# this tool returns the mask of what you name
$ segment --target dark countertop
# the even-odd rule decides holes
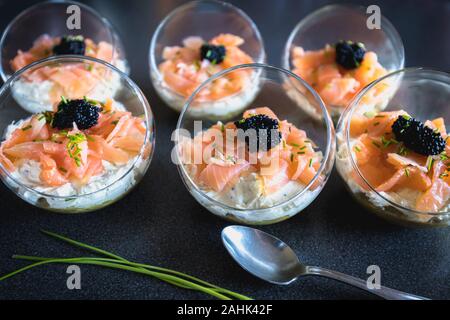
[[[148,172],[136,189],[124,199],[106,209],[82,215],[61,215],[45,212],[25,203],[0,183],[0,274],[14,270],[24,263],[10,259],[12,254],[23,254],[48,256],[83,255],[80,251],[39,234],[41,228],[64,234],[114,252],[130,259],[167,267],[191,274],[219,285],[259,299],[365,299],[374,297],[361,291],[333,281],[315,277],[305,278],[287,287],[279,287],[265,283],[243,272],[227,254],[220,241],[220,230],[229,223],[210,214],[192,198],[182,183],[175,166],[169,161],[172,145],[170,135],[175,126],[178,115],[165,106],[157,97],[150,82],[147,61],[148,46],[153,32],[161,19],[183,1],[104,0],[100,1],[85,1],[111,20],[122,37],[131,67],[131,76],[146,94],[156,116],[157,139],[155,156]],[[322,266],[366,278],[366,267],[375,263],[381,267],[383,285],[436,299],[450,299],[450,234],[448,228],[430,229],[411,229],[390,224],[376,217],[354,202],[335,171],[318,199],[299,215],[285,222],[261,228],[285,240],[299,255],[305,263]],[[177,288],[143,276],[82,265],[82,290],[70,290],[66,289],[66,266],[57,265],[35,269],[0,283],[0,299],[204,299],[205,295]],[[407,66],[426,66],[448,71],[450,66],[450,2],[437,0],[409,1],[360,1],[366,5],[376,3],[399,31],[405,46]],[[265,42],[269,62],[278,66],[281,52],[289,33],[302,17],[328,2],[324,1],[267,0],[259,1],[232,1],[249,14],[259,27]],[[0,31],[17,14],[34,1],[0,1]]]

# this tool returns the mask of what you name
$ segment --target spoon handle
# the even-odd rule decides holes
[[[306,268],[306,275],[316,275],[325,277],[340,281],[364,290],[381,297],[385,299],[394,300],[430,300],[427,298],[418,296],[382,286],[378,289],[372,289],[368,287],[366,281],[358,278],[335,271],[330,270],[323,268],[310,266]]]

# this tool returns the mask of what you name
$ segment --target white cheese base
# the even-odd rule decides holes
[[[116,181],[131,168],[136,158],[132,158],[126,165],[116,166],[103,160],[104,170],[102,174],[92,177],[86,185],[78,187],[71,183],[67,183],[58,187],[48,187],[42,186],[39,176],[41,170],[39,162],[31,160],[25,162],[11,174],[12,179],[8,177],[7,180],[9,187],[16,191],[23,199],[32,204],[38,204],[42,207],[42,202],[46,201],[46,208],[52,210],[87,210],[95,208],[119,198],[130,190],[137,183],[135,173],[139,172],[140,160],[137,161],[135,168],[119,181]],[[110,186],[103,191],[98,191],[106,186]],[[33,191],[23,187],[25,186],[33,190]],[[43,194],[46,196],[41,195],[35,192]],[[21,185],[17,184],[17,180]]]
[[[203,190],[199,191],[191,185],[190,180],[186,179],[189,190],[196,200],[211,212],[219,216],[244,223],[251,224],[268,224],[286,219],[298,213],[306,207],[317,197],[320,192],[321,188],[317,188],[313,191],[307,190],[300,196],[294,196],[304,189],[304,185],[294,181],[289,182],[276,192],[266,195],[262,193],[262,187],[259,179],[256,174],[251,174],[240,178],[238,182],[231,188],[224,192],[219,193],[209,190]],[[213,199],[219,203],[214,202],[209,199]],[[220,204],[228,206],[228,208]]]
[[[53,104],[50,98],[50,92],[54,85],[52,81],[47,80],[39,82],[33,81],[27,81],[26,79],[20,78],[19,80],[13,83],[11,88],[14,99],[19,105],[27,111],[33,114],[40,113],[46,111],[53,111]],[[107,98],[113,98],[121,86],[120,74],[116,72],[111,72],[112,78],[97,84],[91,91],[84,94],[91,99],[103,101]],[[116,67],[122,71],[126,71],[126,62],[122,60],[117,60]]]

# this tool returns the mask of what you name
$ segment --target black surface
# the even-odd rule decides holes
[[[370,299],[374,297],[351,287],[321,278],[304,278],[288,287],[279,287],[257,280],[240,269],[227,254],[220,241],[220,230],[229,223],[212,215],[195,202],[182,183],[175,166],[169,161],[172,146],[170,135],[176,124],[177,114],[169,109],[157,98],[150,82],[147,61],[148,46],[153,32],[162,18],[182,1],[105,1],[86,2],[110,19],[122,36],[131,66],[131,76],[143,90],[150,102],[156,116],[157,132],[156,153],[147,175],[136,189],[123,200],[98,212],[80,215],[58,215],[39,210],[25,203],[1,185],[0,190],[0,273],[11,271],[24,264],[9,258],[13,253],[50,256],[79,255],[84,253],[39,234],[39,228],[55,231],[115,252],[128,258],[172,268],[197,276],[217,284],[260,299]],[[380,265],[384,285],[436,299],[450,299],[450,244],[449,229],[412,229],[396,226],[381,220],[354,203],[335,171],[332,177],[318,199],[299,215],[285,222],[261,228],[288,242],[305,263],[327,267],[365,278],[367,265]],[[143,276],[91,267],[82,267],[82,289],[69,291],[66,287],[66,266],[41,267],[0,283],[0,298],[73,299],[195,299],[207,296],[176,288]],[[450,63],[450,1],[360,1],[363,5],[378,3],[383,13],[395,25],[404,41],[407,66],[426,66],[449,71]],[[302,17],[328,2],[324,1],[248,1],[233,1],[246,11],[259,27],[265,42],[269,63],[279,65],[281,51],[291,30]],[[4,28],[13,17],[29,5],[32,1],[0,1],[0,29]]]

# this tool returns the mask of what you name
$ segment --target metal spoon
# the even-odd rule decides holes
[[[306,266],[301,263],[293,250],[286,244],[279,239],[262,231],[248,227],[240,226],[230,226],[223,229],[222,234],[222,240],[227,250],[239,265],[252,274],[268,282],[281,285],[286,285],[291,283],[301,276],[312,275],[321,276],[337,280],[367,291],[386,299],[399,300],[429,300],[426,298],[414,295],[381,286],[381,289],[370,289],[367,285],[365,280],[359,279],[349,275],[319,267]]]

